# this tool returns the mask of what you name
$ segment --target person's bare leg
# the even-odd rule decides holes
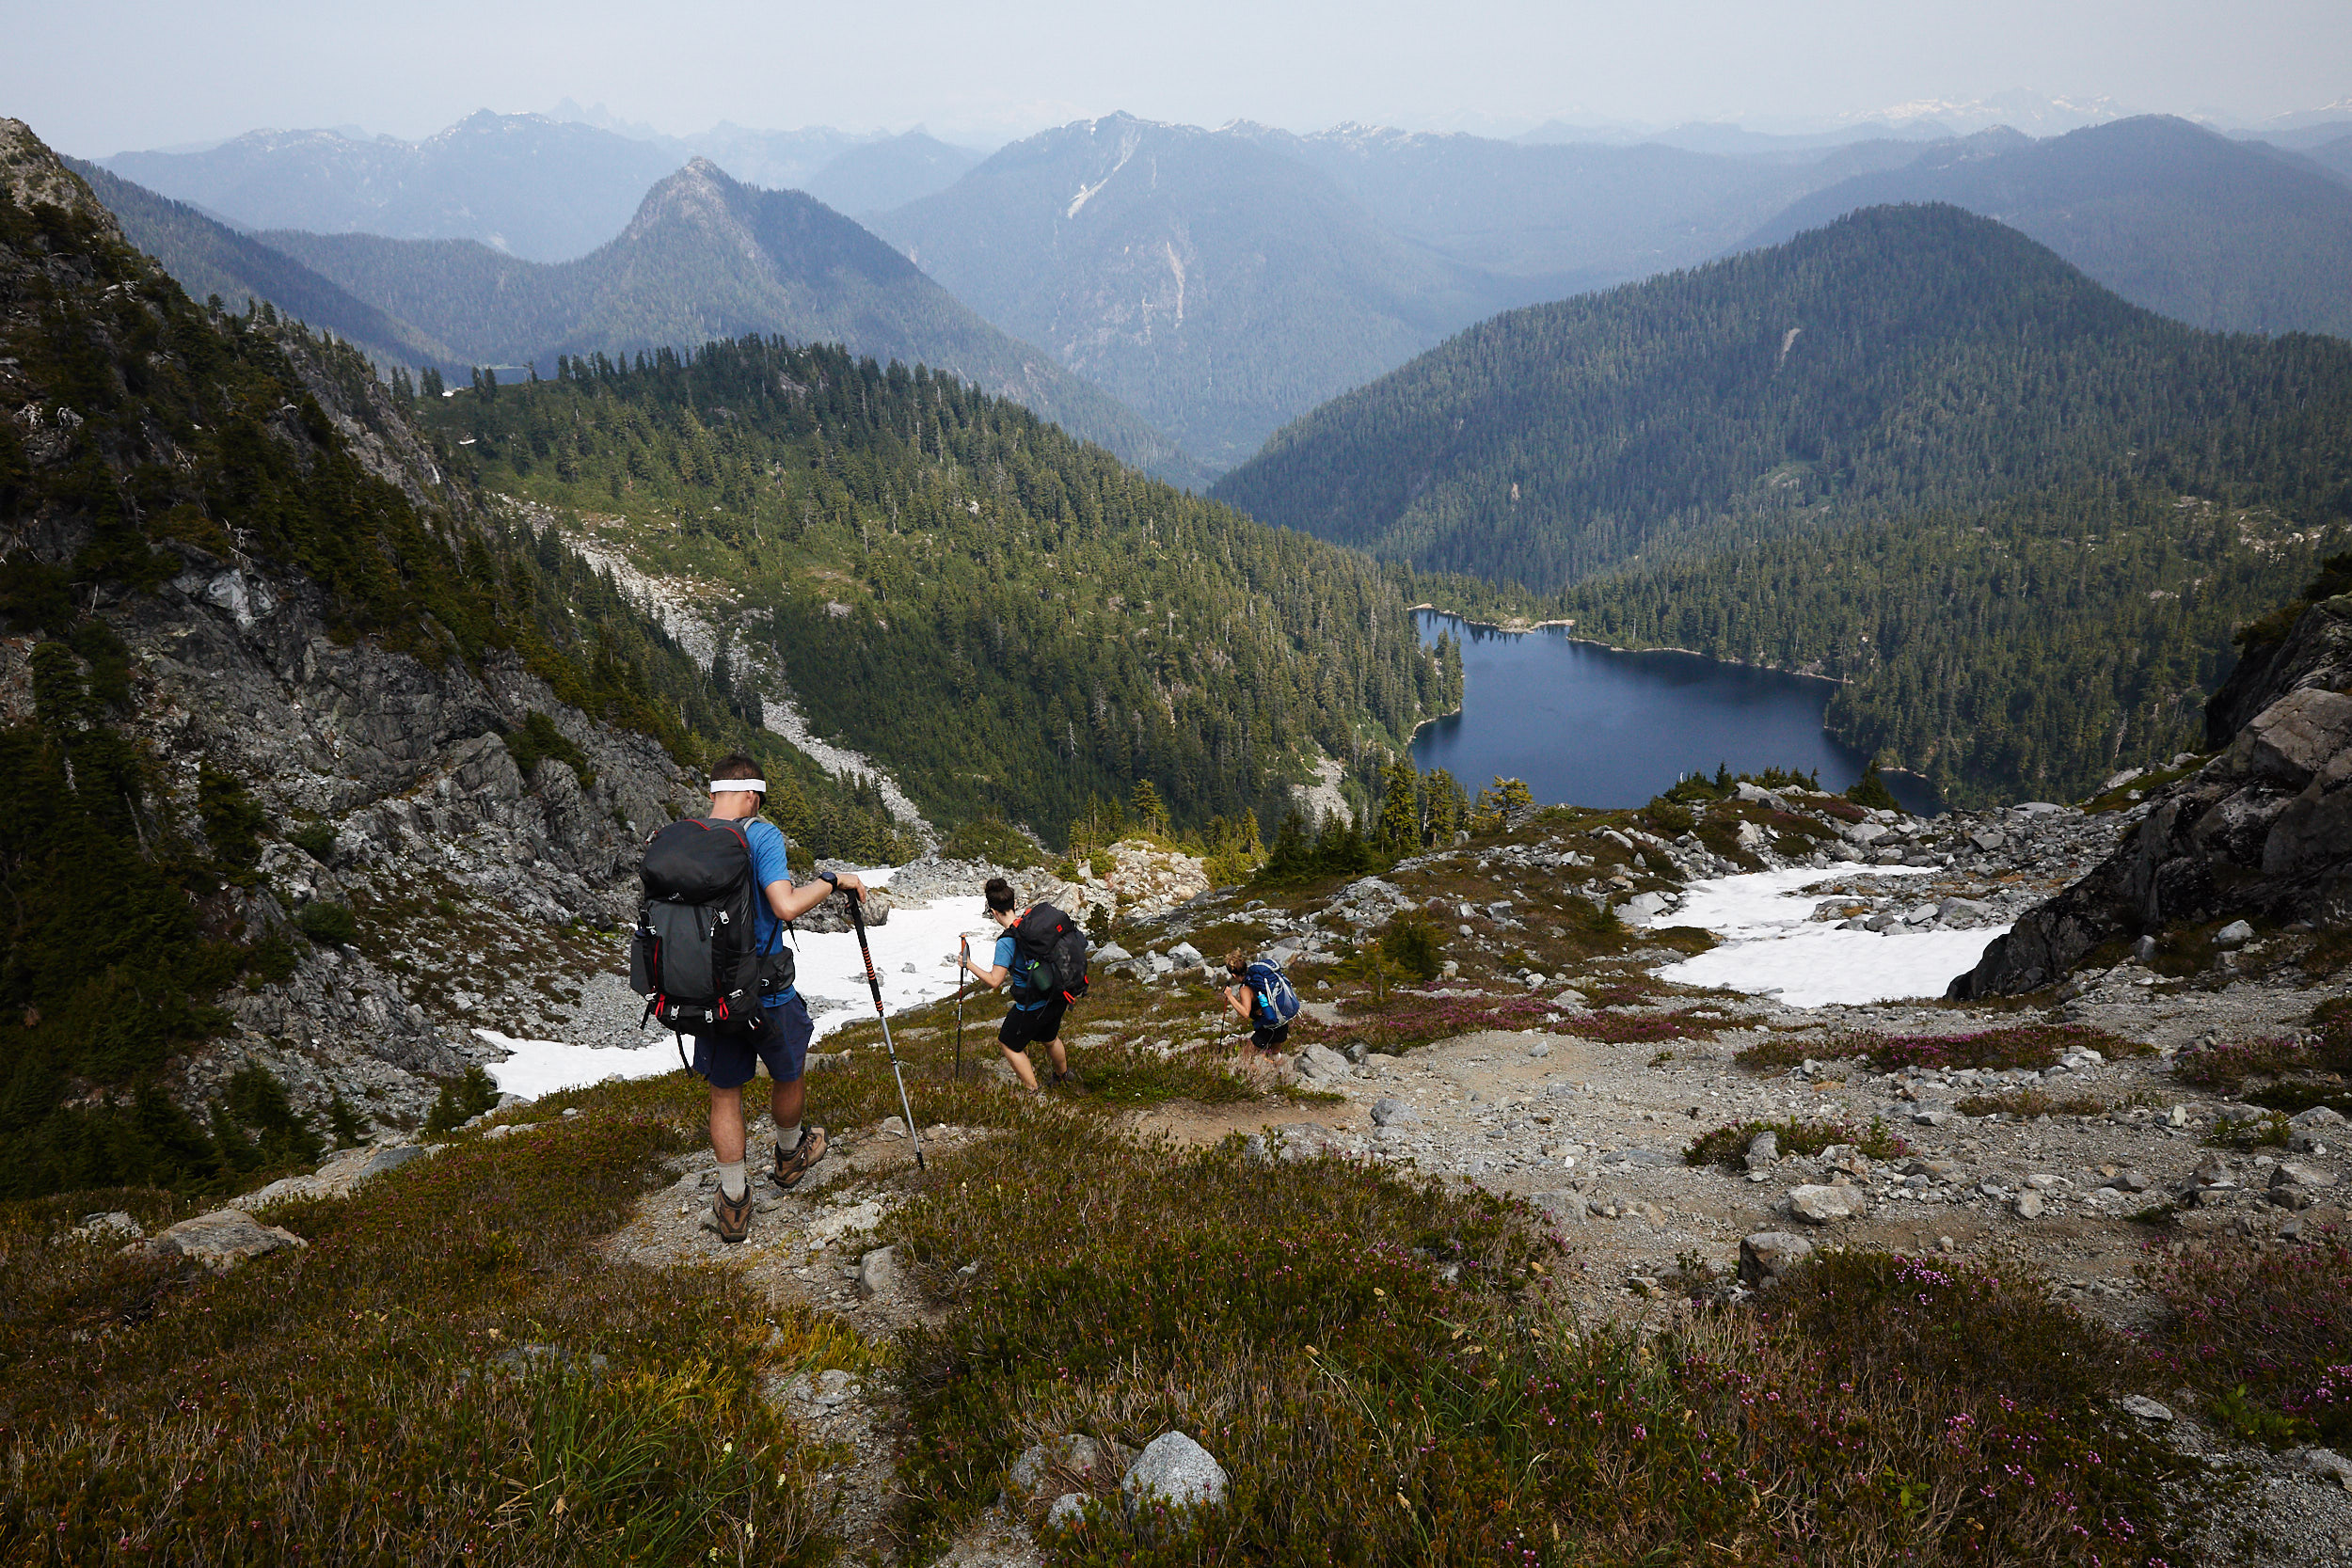
[[[771,1115],[776,1130],[780,1132],[801,1125],[805,1106],[805,1078],[787,1084],[775,1085],[771,1090]]]
[[[1058,1038],[1049,1043],[1049,1051],[1055,1072],[1058,1076],[1066,1075],[1069,1069],[1067,1053],[1064,1045]]]
[[[1013,1052],[1010,1048],[1003,1046],[1000,1041],[1000,1052],[1010,1066],[1024,1086],[1030,1090],[1037,1090],[1038,1084],[1034,1069],[1026,1053]]]
[[[723,1089],[714,1088],[710,1091],[710,1138],[714,1155],[721,1164],[739,1164],[744,1160],[745,1128],[741,1088]]]

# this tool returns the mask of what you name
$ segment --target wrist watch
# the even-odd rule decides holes
[[[816,873],[818,879],[825,881],[834,889],[838,890],[839,880],[837,874],[821,870]]]

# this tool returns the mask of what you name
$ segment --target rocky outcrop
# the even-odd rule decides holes
[[[2278,646],[2249,654],[2208,705],[2208,736],[2220,750],[2201,770],[2153,794],[2137,829],[2090,875],[2021,918],[1948,992],[1957,999],[2025,992],[2054,983],[2103,943],[2175,926],[2237,918],[2340,927],[2352,915],[2352,595],[2312,604]]]

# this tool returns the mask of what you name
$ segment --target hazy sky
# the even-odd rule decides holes
[[[23,119],[62,150],[89,156],[223,136],[252,128],[347,124],[417,137],[477,109],[545,110],[565,96],[679,134],[725,119],[757,127],[930,128],[980,145],[1113,109],[1208,125],[1244,117],[1307,131],[1347,119],[1509,133],[1556,115],[1669,125],[1694,119],[1743,119],[1758,127],[1833,118],[1922,99],[1968,100],[2018,89],[2245,121],[2352,99],[2352,2],[2341,0],[1249,0],[1144,6],[1118,0],[885,0],[885,4],[613,0],[414,0],[362,8],[330,0],[0,0],[0,113]]]

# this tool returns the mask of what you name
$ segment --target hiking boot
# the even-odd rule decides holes
[[[749,1182],[740,1198],[729,1199],[722,1187],[713,1194],[708,1227],[723,1243],[740,1244],[746,1238],[755,1205]]]
[[[1067,1085],[1074,1088],[1083,1085],[1076,1069],[1054,1071],[1051,1078],[1051,1086],[1057,1088]]]
[[[811,1168],[822,1159],[828,1148],[825,1131],[822,1127],[811,1126],[804,1129],[799,1146],[788,1153],[778,1145],[771,1179],[781,1188],[788,1191],[797,1186]]]

